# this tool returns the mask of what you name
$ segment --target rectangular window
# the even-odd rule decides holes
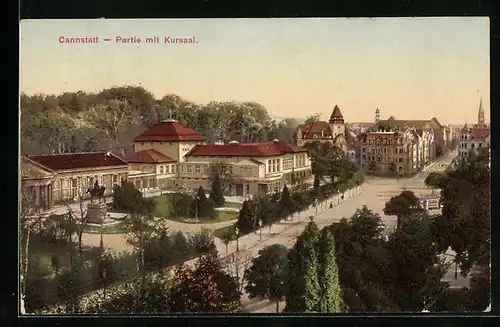
[[[164,173],[164,167],[162,166],[158,167],[161,168],[159,170],[161,175],[162,174]]]
[[[195,171],[196,173],[200,173],[200,166],[198,165],[195,166]]]
[[[398,160],[401,164],[403,162],[403,158],[399,158],[400,159]]]
[[[272,173],[271,172],[272,161],[270,160],[268,160],[268,173]]]
[[[398,149],[396,147],[394,150],[395,154],[399,153],[398,152]]]
[[[208,166],[205,165],[204,168],[204,174],[208,174]]]
[[[277,160],[277,170],[278,172],[281,171],[281,161],[279,160]]]
[[[118,175],[113,175],[113,183],[118,183]]]
[[[248,183],[246,186],[246,193],[249,194],[250,192],[250,186]]]
[[[362,157],[363,160],[366,160],[366,155],[363,154]]]
[[[191,165],[188,165],[187,168],[187,172],[190,173],[192,172],[192,168]]]
[[[185,166],[183,165],[181,165],[181,172],[185,172]]]
[[[366,152],[366,148],[362,148],[362,152]]]

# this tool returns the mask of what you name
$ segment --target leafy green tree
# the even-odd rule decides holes
[[[205,254],[213,252],[216,248],[214,241],[214,237],[209,229],[204,228],[200,231],[189,235],[188,241],[195,254]]]
[[[397,228],[401,227],[402,220],[412,214],[423,212],[424,209],[422,208],[419,200],[412,191],[406,191],[402,192],[398,195],[391,198],[385,205],[383,210],[385,215],[397,215]]]
[[[289,253],[289,277],[288,285],[290,286],[286,300],[286,305],[285,310],[288,312],[310,312],[319,311],[319,304],[321,293],[320,285],[318,279],[318,263],[317,244],[319,237],[319,231],[315,223],[311,220],[308,224]]]
[[[446,177],[444,174],[440,173],[431,172],[425,179],[425,184],[429,187],[436,188],[440,189],[445,187],[446,181]]]
[[[211,190],[209,197],[215,204],[218,208],[224,206],[225,202],[225,197],[224,199],[222,184],[221,180],[220,175],[216,173],[214,176],[212,183]]]
[[[226,248],[226,255],[228,252],[228,246],[231,241],[235,238],[234,231],[231,229],[226,229],[222,236],[222,240]]]
[[[275,244],[266,247],[259,251],[259,255],[252,260],[252,264],[245,272],[247,283],[244,290],[249,294],[249,298],[263,297],[276,302],[276,312],[279,313],[279,302],[284,299],[288,290],[287,284],[288,280],[288,249],[281,245]]]
[[[295,204],[290,194],[288,187],[285,185],[283,188],[281,197],[279,205],[280,211],[280,215],[285,218],[291,214],[293,214],[295,210]]]
[[[175,273],[177,281],[170,294],[168,301],[171,312],[236,312],[240,306],[240,295],[237,289],[237,283],[228,275],[224,272],[221,264],[215,253],[213,252],[200,258],[196,263],[194,269],[183,267],[179,268]]]
[[[240,211],[236,225],[238,228],[240,234],[246,234],[254,230],[256,225],[255,218],[255,210],[254,206],[253,201],[249,200],[243,201],[242,207]]]
[[[83,263],[83,258],[79,256],[74,258],[73,257],[73,262],[70,268],[63,271],[58,275],[57,280],[57,292],[59,297],[61,301],[65,303],[66,307],[66,313],[77,313],[80,311],[80,307],[78,298],[83,292],[84,282],[84,278],[82,273]]]
[[[440,257],[438,247],[433,239],[431,231],[432,225],[432,219],[426,214],[409,216],[404,225],[389,237],[389,247],[394,256],[396,267],[397,265],[397,278],[393,279],[392,284],[394,296],[403,311],[421,311],[426,297],[439,292],[441,286],[440,282],[446,270]]]
[[[168,226],[165,219],[159,218],[155,218],[150,214],[132,213],[125,218],[124,225],[128,232],[126,236],[127,242],[133,246],[138,256],[137,261],[138,271],[143,271],[146,269],[145,254],[146,252],[151,253],[150,250],[154,243],[168,236]]]
[[[355,213],[351,217],[349,222],[351,230],[352,241],[356,240],[364,244],[373,244],[379,241],[381,238],[382,233],[384,229],[381,217],[376,213],[371,210],[364,204],[361,209],[357,209]]]
[[[175,251],[179,256],[184,257],[188,256],[191,252],[191,248],[189,243],[187,239],[184,234],[180,231],[177,231],[173,236],[173,244]]]
[[[320,115],[319,113],[315,113],[315,114],[309,116],[305,119],[304,124],[308,125],[313,123],[321,121],[320,120]]]
[[[197,193],[195,196],[195,200],[193,203],[193,213],[195,217],[212,218],[215,216],[215,212],[214,207],[215,206],[214,202],[206,197],[205,192],[202,186],[201,185],[198,189]]]
[[[256,206],[256,215],[257,221],[261,221],[263,226],[267,226],[271,229],[272,224],[277,221],[279,207],[277,203],[272,201],[269,196],[263,196],[255,200]]]
[[[344,307],[341,295],[341,289],[335,251],[335,243],[333,235],[328,228],[324,228],[322,231],[318,246],[318,278],[320,286],[320,291],[319,312],[341,312]]]
[[[490,259],[491,227],[491,175],[489,165],[489,157],[486,150],[476,153],[471,151],[468,156],[454,169],[447,172],[445,184],[441,192],[441,201],[443,205],[442,214],[436,226],[435,234],[440,236],[439,240],[442,248],[451,247],[456,253],[455,261],[460,265],[462,273],[466,274],[474,264],[488,264]]]
[[[121,182],[121,185],[115,185],[113,189],[113,193],[112,197],[113,201],[113,208],[119,210],[125,210],[134,213],[151,213],[154,209],[154,204],[153,200],[148,198],[144,198],[143,194],[139,190],[135,188],[135,185],[131,182],[125,180]]]
[[[170,275],[162,273],[155,273],[142,276],[131,281],[117,285],[109,289],[104,299],[101,294],[93,294],[81,300],[82,313],[132,314],[163,314],[167,312],[171,312],[169,304],[169,295],[174,284],[174,280]]]

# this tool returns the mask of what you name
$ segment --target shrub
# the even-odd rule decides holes
[[[189,242],[190,246],[196,254],[204,254],[209,253],[216,250],[216,246],[214,242],[214,239],[210,230],[206,229],[202,229],[202,230],[196,233],[189,235]]]

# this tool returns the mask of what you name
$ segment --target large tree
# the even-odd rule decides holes
[[[266,247],[258,252],[258,256],[252,260],[252,264],[245,272],[247,282],[245,289],[251,299],[260,296],[276,302],[276,312],[279,313],[279,302],[285,298],[288,290],[288,249],[282,245],[275,244]]]
[[[397,216],[397,222],[396,227],[400,228],[402,223],[405,218],[412,214],[421,212],[424,210],[421,205],[419,200],[412,191],[406,190],[397,195],[391,198],[385,205],[383,210],[385,215],[393,215]]]
[[[294,287],[290,287],[286,300],[286,305],[285,310],[288,312],[315,312],[319,310],[319,304],[321,292],[318,276],[318,263],[317,244],[320,234],[317,225],[311,220],[308,224],[289,253],[289,274],[288,285]]]
[[[439,255],[440,253],[431,233],[432,225],[432,218],[425,214],[416,214],[408,217],[406,223],[391,236],[388,245],[394,257],[397,275],[391,283],[395,299],[403,311],[421,311],[424,307],[424,301],[429,302],[438,294],[442,291],[443,286],[440,282],[447,268]]]
[[[329,228],[323,228],[320,239],[318,243],[318,261],[319,265],[318,272],[318,279],[320,282],[320,291],[319,312],[331,313],[332,312],[341,312],[344,308],[343,301],[341,295],[341,289],[336,259],[335,244],[334,238]]]
[[[198,313],[211,312],[236,312],[240,306],[240,295],[237,289],[237,285],[236,281],[223,271],[222,265],[214,252],[212,252],[200,258],[196,263],[194,268],[184,267],[179,268],[175,274],[177,277],[178,281],[172,290],[168,300],[171,312],[194,312]]]
[[[243,202],[243,203],[239,213],[238,219],[236,223],[240,234],[246,234],[252,231],[256,228],[255,205],[254,201],[247,200]]]
[[[219,173],[215,172],[213,177],[209,199],[212,200],[217,207],[223,207],[225,203],[225,199],[223,193],[223,188],[221,178]]]
[[[279,205],[280,211],[280,216],[284,218],[286,218],[295,211],[295,204],[290,194],[290,192],[286,184],[283,188],[281,196]]]
[[[434,233],[441,235],[440,242],[443,248],[451,247],[456,253],[456,260],[460,265],[463,274],[467,273],[474,264],[488,264],[490,260],[491,222],[491,183],[488,148],[477,153],[472,151],[456,168],[447,172],[445,179],[444,187],[441,192],[441,201],[443,205],[442,214],[435,226],[439,229]]]

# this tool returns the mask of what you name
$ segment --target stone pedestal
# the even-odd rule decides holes
[[[88,204],[87,213],[88,219],[86,220],[90,223],[100,224],[105,219],[107,211],[107,205],[104,203],[96,203],[92,204],[90,203]]]

